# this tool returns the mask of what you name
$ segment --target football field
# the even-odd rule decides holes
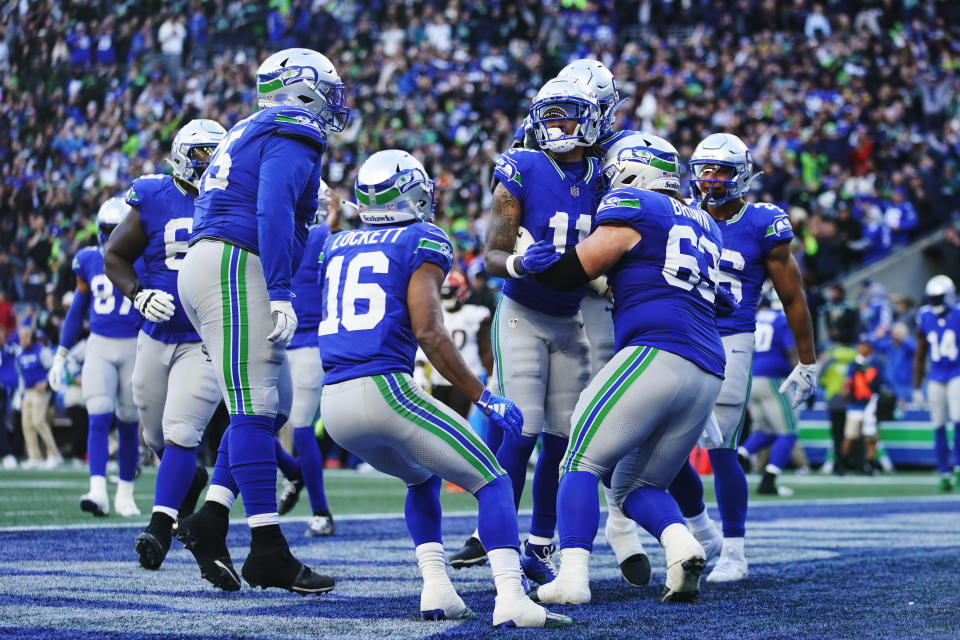
[[[320,540],[303,538],[307,515],[306,499],[281,523],[296,556],[338,579],[332,593],[306,599],[280,590],[221,593],[201,579],[192,558],[176,540],[162,569],[151,573],[139,567],[132,543],[147,519],[155,474],[147,471],[138,479],[136,499],[145,516],[131,521],[114,516],[95,521],[78,510],[78,499],[88,483],[84,471],[61,470],[50,472],[0,472],[0,638],[123,638],[279,638],[318,639],[535,637],[540,638],[783,638],[821,640],[832,638],[959,638],[960,630],[960,497],[937,495],[934,474],[900,474],[875,478],[859,477],[785,476],[781,483],[796,490],[792,499],[751,497],[748,531],[749,578],[735,585],[702,584],[699,598],[692,604],[659,604],[664,575],[663,554],[655,540],[643,534],[655,573],[649,586],[635,590],[624,583],[600,529],[591,566],[593,601],[589,606],[553,606],[574,618],[575,626],[559,631],[531,630],[495,632],[490,627],[494,593],[488,565],[448,573],[478,619],[464,622],[422,622],[417,618],[420,581],[411,541],[402,520],[404,488],[398,481],[376,474],[336,471],[327,473],[327,490],[337,529],[335,537]],[[456,550],[474,526],[472,497],[444,492],[444,534],[448,551]],[[238,569],[244,559],[250,535],[237,507],[228,542]],[[529,511],[521,511],[521,532],[529,522]]]

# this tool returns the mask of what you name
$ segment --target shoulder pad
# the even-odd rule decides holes
[[[650,196],[659,197],[667,197],[654,192],[626,187],[622,187],[610,191],[603,197],[598,207],[598,214],[603,211],[619,208],[651,211],[655,201]]]
[[[439,227],[431,223],[424,222],[416,224],[418,233],[415,234],[417,241],[414,251],[425,250],[435,251],[453,259],[453,247],[446,233]]]
[[[326,132],[320,120],[307,110],[294,107],[274,107],[263,111],[271,116],[265,116],[264,124],[269,123],[279,135],[299,139],[316,148],[322,152],[326,144]]]
[[[495,179],[502,182],[507,181],[512,181],[521,186],[523,185],[523,179],[522,175],[527,168],[536,160],[540,153],[539,151],[521,148],[511,148],[497,158],[494,169]]]
[[[164,186],[168,180],[172,180],[172,178],[163,174],[148,174],[135,179],[128,190],[125,195],[125,202],[132,207],[138,207],[142,204],[144,200]]]

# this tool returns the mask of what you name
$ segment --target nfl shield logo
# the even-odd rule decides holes
[[[572,186],[570,189],[570,195],[574,197],[578,197],[579,193],[579,190],[577,186]]]
[[[508,321],[508,323],[510,328],[516,328],[518,324],[518,318],[513,318]]]

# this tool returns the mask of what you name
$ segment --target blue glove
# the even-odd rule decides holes
[[[728,317],[737,311],[740,306],[733,294],[725,287],[717,287],[716,292],[715,301],[716,315],[719,317]]]
[[[539,273],[545,270],[561,259],[562,255],[557,251],[554,245],[542,240],[527,247],[523,255],[519,260],[519,265],[523,272],[530,274]]]
[[[495,395],[485,389],[478,400],[474,403],[481,412],[488,417],[499,427],[517,436],[521,435],[523,423],[523,417],[519,408],[510,400],[504,397]]]

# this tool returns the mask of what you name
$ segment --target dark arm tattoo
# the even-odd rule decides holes
[[[522,215],[522,210],[519,202],[502,184],[498,184],[493,194],[492,218],[485,237],[485,270],[493,276],[508,277],[505,264],[508,257],[513,254]]]

